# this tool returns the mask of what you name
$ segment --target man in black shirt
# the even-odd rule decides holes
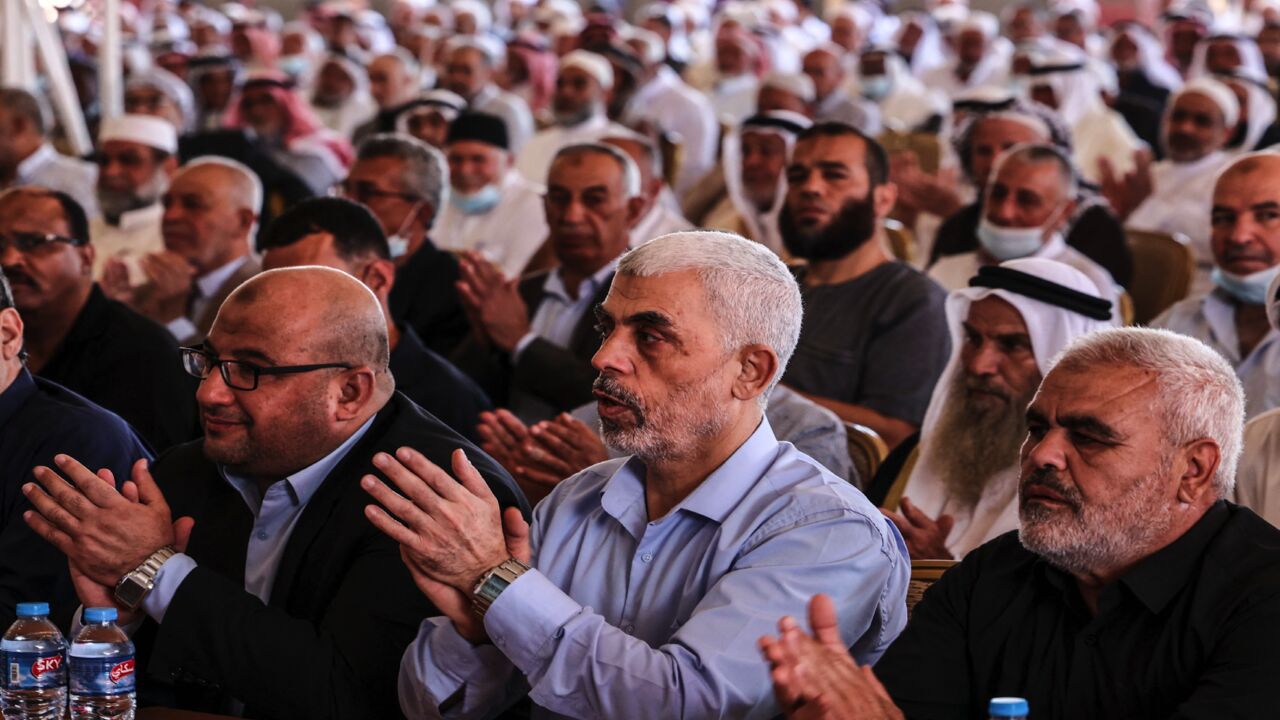
[[[386,239],[378,222],[364,206],[341,198],[317,198],[303,202],[279,216],[260,236],[264,269],[309,265],[321,265],[344,271],[362,281],[378,298],[388,319],[388,334],[391,350],[389,366],[398,390],[457,432],[477,442],[480,413],[492,409],[489,398],[473,380],[446,359],[427,347],[411,326],[393,321],[388,306],[388,297],[395,287],[396,273],[388,252]]]
[[[38,186],[13,189],[0,197],[0,264],[12,284],[15,306],[26,322],[25,346],[30,371],[82,395],[127,420],[154,449],[162,450],[200,435],[194,400],[194,383],[181,370],[176,342],[163,327],[104,295],[91,276],[95,248],[90,244],[85,212],[70,196]]]
[[[1129,328],[1099,331],[1076,342],[1050,372],[1028,410],[1029,437],[1023,447],[1019,501],[1021,528],[975,550],[927,591],[905,629],[874,669],[858,668],[829,633],[835,610],[826,599],[814,598],[810,619],[817,640],[804,634],[790,618],[781,621],[782,640],[762,640],[781,703],[797,718],[894,718],[981,718],[992,696],[1027,697],[1035,718],[1172,718],[1270,717],[1275,714],[1274,680],[1280,669],[1280,532],[1247,509],[1229,504],[1242,437],[1243,393],[1227,362],[1196,340],[1161,331]]]

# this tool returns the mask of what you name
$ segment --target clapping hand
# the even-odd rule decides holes
[[[905,540],[911,559],[953,559],[952,553],[945,545],[954,524],[954,517],[948,514],[942,514],[935,520],[919,509],[908,498],[902,497],[898,512],[881,510],[897,527]]]
[[[518,290],[518,279],[507,279],[496,264],[476,252],[462,253],[459,262],[460,277],[456,284],[458,294],[473,330],[479,337],[506,352],[512,352],[520,339],[529,332],[529,320],[527,307]]]

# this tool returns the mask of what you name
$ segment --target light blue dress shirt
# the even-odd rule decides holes
[[[240,493],[255,518],[246,553],[245,574],[245,590],[257,597],[265,604],[269,602],[276,573],[294,526],[311,498],[331,472],[374,423],[372,417],[336,449],[315,463],[269,486],[265,494],[261,494],[255,482],[228,472],[220,466],[219,470],[228,483]],[[153,589],[143,599],[142,607],[151,618],[160,624],[181,583],[196,566],[195,560],[182,552],[169,558],[160,568]]]
[[[534,568],[504,590],[484,618],[493,645],[473,647],[458,635],[447,618],[428,618],[401,663],[400,706],[409,717],[439,717],[438,704],[462,689],[462,700],[449,709],[448,717],[489,717],[527,691],[538,706],[534,717],[649,718],[771,717],[778,714],[766,665],[756,645],[759,636],[775,632],[778,619],[788,614],[803,622],[810,597],[820,591],[831,595],[840,611],[840,629],[859,663],[874,663],[906,624],[905,596],[910,570],[905,546],[896,529],[858,491],[788,444],[778,442],[765,419],[751,437],[668,515],[649,521],[644,490],[645,465],[633,457],[599,463],[562,483],[535,510],[532,532]]]

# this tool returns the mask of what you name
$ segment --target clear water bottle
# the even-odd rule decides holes
[[[0,659],[3,663],[3,676],[0,680],[0,713],[6,720],[60,720],[64,716],[67,702],[66,642],[57,626],[48,620],[49,606],[43,602],[18,603],[16,610],[17,618],[0,641]]]
[[[1027,720],[1029,713],[1029,705],[1026,699],[1011,697],[998,697],[990,700],[988,715],[993,720]]]
[[[70,717],[74,720],[133,720],[135,715],[136,685],[134,646],[127,636],[115,623],[118,611],[114,608],[88,608],[83,611],[84,627],[73,640],[69,653],[70,699]]]

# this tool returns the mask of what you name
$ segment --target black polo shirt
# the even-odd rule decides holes
[[[1036,720],[1092,718],[1259,718],[1280,716],[1280,531],[1247,509],[1219,501],[1182,537],[1146,559],[1100,594],[1097,617],[1092,616],[1080,596],[1074,578],[1023,548],[1012,531],[976,549],[927,591],[905,630],[876,665],[875,672],[908,718],[985,718],[988,699],[998,696],[1026,697]]]
[[[396,272],[395,282],[388,299],[392,317],[395,322],[411,327],[429,348],[442,355],[448,356],[468,333],[470,326],[460,302],[455,284],[459,278],[459,262],[451,253],[438,249],[428,237]]]
[[[396,382],[396,388],[416,404],[460,434],[478,443],[477,427],[480,412],[492,409],[489,398],[473,380],[440,355],[427,348],[412,328],[401,325],[399,341],[389,358],[389,368]]]
[[[54,355],[40,370],[38,375],[74,391],[96,404],[121,416],[158,452],[201,435],[195,401],[197,382],[183,371],[176,343],[166,329],[118,302],[109,300],[95,283],[84,306]]]

